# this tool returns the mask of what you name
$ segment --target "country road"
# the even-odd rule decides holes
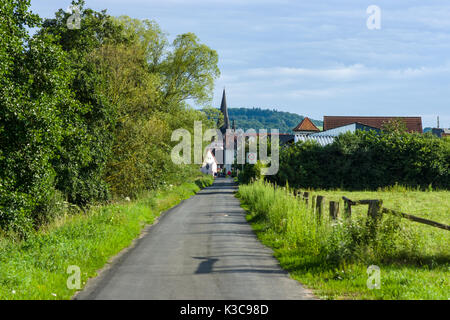
[[[137,241],[136,245],[114,261],[110,268],[101,273],[99,277],[92,279],[84,290],[77,295],[75,299],[205,299],[233,299],[237,300],[258,299],[314,299],[313,295],[296,281],[289,278],[288,274],[280,268],[271,250],[260,243],[246,220],[244,211],[233,194],[237,189],[231,179],[217,178],[213,186],[204,189],[197,194],[164,214],[158,223],[151,227],[145,235]]]

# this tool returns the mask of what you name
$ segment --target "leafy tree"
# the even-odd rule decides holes
[[[72,1],[72,5],[80,9],[81,20],[80,29],[69,29],[66,24],[71,14],[60,9],[55,15],[55,19],[46,19],[38,34],[54,36],[67,55],[70,62],[70,68],[75,76],[71,79],[70,89],[74,92],[77,102],[83,107],[64,113],[65,121],[71,129],[71,134],[64,137],[57,161],[54,161],[54,166],[57,172],[57,186],[68,198],[70,202],[82,205],[94,200],[105,200],[108,196],[108,188],[103,178],[107,161],[108,161],[114,141],[113,129],[115,125],[117,114],[114,106],[103,90],[106,86],[106,79],[98,71],[98,67],[91,54],[104,45],[127,42],[123,36],[121,27],[114,23],[106,11],[98,12],[84,7],[84,0]]]
[[[192,99],[195,103],[203,104],[211,100],[214,81],[220,74],[218,67],[218,55],[216,51],[201,43],[197,36],[192,33],[188,33],[177,36],[174,41],[170,45],[165,33],[160,28],[156,22],[149,20],[143,20],[133,19],[126,16],[122,16],[114,20],[116,25],[122,28],[124,37],[141,45],[145,53],[149,71],[160,75],[163,80],[160,88],[163,93],[163,98],[162,103],[166,106],[180,106],[180,103]]]
[[[54,183],[56,174],[52,165],[61,147],[61,142],[68,131],[62,118],[63,107],[77,109],[68,88],[68,82],[72,75],[66,66],[65,56],[58,46],[54,45],[52,37],[45,35],[39,35],[31,39],[26,28],[40,26],[40,19],[29,11],[30,1],[7,0],[0,3],[0,154],[0,227],[4,229],[10,228],[23,234],[32,227],[33,223],[39,223],[46,220],[52,200],[55,196]]]
[[[94,49],[108,43],[119,43],[123,42],[127,39],[122,31],[123,28],[119,25],[107,14],[106,10],[99,12],[93,10],[85,7],[85,0],[72,0],[72,6],[79,9],[81,21],[79,29],[68,29],[68,21],[72,14],[60,8],[55,14],[55,18],[45,20],[39,33],[47,33],[59,36],[59,43],[64,51],[71,53],[71,58],[77,58],[82,59]],[[80,61],[74,60],[77,65]]]
[[[394,118],[385,123],[381,126],[381,129],[387,132],[396,133],[404,133],[408,131],[407,128],[406,124],[404,120],[400,118]]]
[[[134,20],[127,17],[112,19],[105,11],[97,12],[84,7],[84,0],[73,1],[72,5],[79,6],[81,17],[80,29],[67,28],[69,13],[59,10],[53,19],[47,19],[42,23],[39,17],[29,12],[29,1],[8,0],[0,2],[0,229],[10,228],[22,234],[52,218],[65,198],[69,202],[82,205],[107,199],[111,191],[116,196],[134,196],[145,190],[158,187],[190,176],[199,169],[194,166],[179,166],[172,163],[170,153],[173,144],[170,140],[172,130],[183,127],[192,130],[194,121],[201,120],[206,127],[215,125],[203,113],[188,106],[185,100],[192,99],[202,104],[210,99],[214,79],[218,76],[217,57],[215,51],[200,43],[194,34],[180,35],[171,46],[155,22]],[[27,32],[27,27],[41,27],[32,38]]]
[[[145,54],[150,73],[160,72],[160,67],[163,61],[167,56],[169,43],[167,39],[167,35],[162,31],[158,24],[154,21],[146,19],[142,20],[130,18],[130,17],[124,15],[114,19],[114,22],[120,26],[123,30],[124,37],[133,41],[141,46],[145,52]]]
[[[215,128],[219,128],[223,125],[224,121],[224,116],[219,109],[215,108],[211,106],[207,106],[202,109],[202,111],[206,116],[212,123],[213,125],[210,127]]]
[[[187,33],[177,36],[173,43],[173,50],[168,54],[167,59],[161,64],[161,72],[164,78],[164,88],[163,88],[165,103],[169,104],[173,103],[177,103],[191,99],[198,104],[202,104],[209,101],[211,98],[214,85],[214,79],[221,75],[217,66],[218,62],[218,57],[217,52],[200,43],[198,37],[191,33]]]
[[[107,167],[106,178],[114,194],[122,196],[135,196],[143,190],[163,185],[174,179],[184,168],[175,166],[171,161],[170,152],[172,143],[170,139],[172,130],[182,127],[192,129],[194,121],[201,120],[208,126],[208,120],[199,112],[186,107],[185,103],[186,97],[179,101],[168,101],[165,96],[165,89],[167,80],[162,70],[168,70],[170,65],[169,58],[171,50],[165,37],[156,23],[148,20],[142,21],[123,16],[113,21],[122,28],[128,44],[107,44],[94,51],[92,57],[98,69],[96,73],[104,76],[106,86],[101,90],[110,100],[116,108],[118,119],[114,130],[115,136],[115,143],[113,147],[113,153]],[[193,72],[205,66],[193,64],[188,66]],[[191,79],[192,85],[197,85],[195,79]],[[212,65],[211,69],[217,68],[216,64]]]

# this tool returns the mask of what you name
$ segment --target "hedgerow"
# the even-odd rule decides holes
[[[280,169],[277,175],[266,178],[281,185],[288,183],[292,186],[298,188],[373,190],[397,184],[415,188],[437,188],[446,189],[450,188],[450,140],[438,138],[428,134],[410,133],[398,131],[366,132],[359,132],[353,133],[348,133],[338,136],[333,144],[322,146],[314,142],[300,142],[290,147],[283,148],[280,153]]]

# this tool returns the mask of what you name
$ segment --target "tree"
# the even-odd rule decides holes
[[[379,134],[373,131],[358,131],[354,133],[346,133],[338,136],[333,144],[324,146],[311,142],[300,142],[292,146],[281,150],[280,161],[280,170],[277,175],[269,178],[269,179],[282,185],[289,181],[289,186],[305,188],[341,188],[363,190],[372,190],[397,184],[413,187],[419,187],[426,188],[430,185],[440,188],[449,188],[450,144],[446,141],[433,136],[420,134],[383,132]]]
[[[146,20],[142,21],[123,16],[113,20],[117,25],[121,27],[126,39],[126,44],[108,43],[93,51],[91,56],[93,64],[97,67],[97,74],[101,74],[105,80],[100,82],[106,85],[101,90],[115,107],[118,117],[114,132],[115,139],[112,156],[108,163],[105,177],[110,186],[113,193],[120,196],[136,196],[139,192],[151,188],[155,188],[180,175],[186,168],[173,166],[170,156],[171,143],[170,138],[170,131],[182,127],[192,128],[194,121],[201,120],[207,125],[211,125],[207,119],[198,111],[188,108],[185,104],[184,100],[168,102],[165,98],[164,88],[167,81],[162,71],[168,64],[168,55],[171,49],[168,45],[166,37],[155,22]],[[198,66],[193,65],[193,70]]]
[[[214,80],[221,74],[217,66],[218,62],[218,57],[217,52],[204,45],[199,43],[199,39],[192,33],[187,33],[177,36],[173,43],[173,51],[168,54],[167,59],[161,64],[161,71],[164,78],[164,96],[166,104],[177,103],[190,99],[199,104],[207,103],[211,98],[214,85]]]
[[[116,25],[122,28],[124,37],[129,41],[139,43],[145,52],[149,71],[160,75],[163,80],[160,88],[163,93],[163,97],[162,104],[169,108],[174,106],[178,106],[185,101],[191,99],[196,103],[202,105],[211,100],[214,86],[214,81],[220,74],[218,67],[218,55],[216,51],[201,43],[197,36],[192,33],[188,33],[177,36],[170,46],[166,34],[162,31],[156,22],[149,20],[143,20],[133,19],[126,16],[122,16],[114,20]]]
[[[408,131],[407,128],[406,124],[404,120],[400,118],[394,118],[396,119],[391,119],[383,124],[381,128],[383,130],[387,132],[394,133],[404,133]]]
[[[98,12],[84,7],[84,0],[72,1],[73,6],[78,6],[81,16],[80,29],[68,29],[67,24],[70,14],[59,9],[54,19],[47,19],[42,24],[39,17],[29,12],[29,1],[7,0],[0,3],[0,229],[10,228],[25,235],[30,229],[50,220],[59,209],[58,204],[65,200],[82,206],[93,202],[107,200],[111,191],[115,196],[132,195],[166,184],[170,181],[182,180],[192,175],[194,166],[177,166],[170,160],[171,130],[183,127],[192,129],[194,121],[201,120],[206,126],[214,126],[203,113],[188,106],[185,99],[209,100],[214,78],[218,75],[216,53],[198,41],[194,35],[179,37],[172,48],[156,23],[123,18],[116,20],[107,15],[106,11]],[[41,27],[33,37],[28,36],[27,27]]]
[[[70,62],[70,68],[75,75],[71,80],[70,88],[81,108],[65,113],[64,121],[72,128],[71,134],[65,136],[57,160],[52,162],[57,172],[57,188],[65,194],[70,202],[82,205],[94,200],[104,200],[108,198],[108,187],[104,179],[105,168],[111,154],[114,141],[114,129],[117,117],[117,111],[110,98],[105,92],[107,79],[100,73],[96,60],[92,58],[96,51],[104,46],[120,43],[126,43],[122,28],[115,23],[105,11],[99,12],[84,7],[84,0],[72,1],[72,6],[77,6],[80,12],[81,20],[80,29],[70,30],[67,26],[67,21],[71,15],[61,9],[55,14],[55,18],[44,20],[43,27],[39,30],[38,35],[50,35],[56,38],[59,44],[66,53]]]
[[[32,226],[48,219],[49,207],[55,196],[55,171],[52,165],[61,146],[61,142],[68,129],[62,118],[63,107],[77,109],[68,87],[72,74],[68,68],[65,55],[59,47],[53,43],[53,37],[45,35],[38,35],[31,39],[26,28],[40,26],[40,18],[29,11],[30,1],[8,0],[0,2],[0,171],[0,227],[6,229],[10,228],[24,235]]]
[[[142,20],[130,18],[130,17],[124,15],[114,19],[114,22],[124,29],[124,37],[140,45],[145,52],[145,54],[149,69],[151,73],[159,72],[159,69],[163,61],[166,57],[169,49],[169,45],[166,34],[161,29],[158,24],[154,21],[146,19]]]
[[[224,116],[219,109],[215,108],[211,106],[207,106],[202,109],[202,111],[211,122],[211,128],[219,128],[223,125],[224,121]]]

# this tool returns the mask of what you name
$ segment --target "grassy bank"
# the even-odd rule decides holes
[[[274,190],[273,186],[259,182],[249,185],[240,186],[239,193],[242,203],[249,213],[248,218],[262,242],[274,249],[275,255],[284,269],[288,270],[291,276],[314,290],[319,297],[327,299],[442,299],[447,300],[450,296],[450,248],[450,232],[387,215],[382,219],[375,238],[369,236],[366,217],[367,205],[354,211],[351,221],[340,220],[332,222],[324,216],[322,223],[318,224],[314,213],[286,189],[278,188]],[[450,191],[432,192],[421,192],[398,187],[378,192],[357,192],[325,191],[317,192],[330,200],[338,200],[343,195],[355,200],[364,199],[383,199],[385,207],[403,211],[443,223],[449,224],[450,202]],[[381,271],[381,289],[371,289],[367,287],[368,274],[366,269],[371,265],[378,265]]]
[[[103,267],[108,260],[130,244],[140,233],[145,225],[153,223],[160,213],[177,204],[182,200],[188,198],[205,186],[210,185],[213,181],[212,177],[204,177],[192,182],[186,182],[181,185],[145,194],[135,201],[119,203],[91,208],[87,213],[65,216],[35,233],[25,240],[19,241],[6,237],[0,238],[0,299],[70,299],[77,290],[68,290],[66,283],[68,278],[67,269],[70,265],[80,266],[82,286],[84,286],[88,278],[96,276],[96,271]]]

